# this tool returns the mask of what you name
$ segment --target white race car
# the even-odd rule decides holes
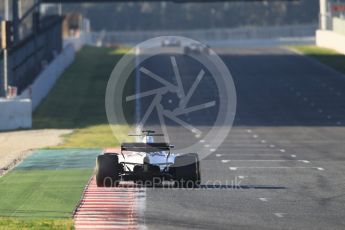
[[[162,40],[161,45],[163,47],[180,47],[181,45],[181,41],[176,38],[172,37],[173,38],[164,38],[166,39]]]
[[[188,44],[188,45],[184,47],[184,53],[187,54],[210,54],[210,48],[208,46],[198,43],[192,43]]]
[[[200,168],[198,154],[194,153],[182,154],[175,154],[170,152],[173,146],[167,143],[153,143],[153,136],[163,136],[160,134],[154,134],[154,131],[143,131],[143,133],[139,136],[143,137],[144,142],[126,143],[121,144],[121,152],[104,152],[97,157],[96,166],[96,178],[97,186],[102,187],[111,187],[118,186],[121,181],[133,181],[144,186],[151,186],[160,185],[166,182],[174,182],[175,186],[184,187],[195,187],[200,185]]]

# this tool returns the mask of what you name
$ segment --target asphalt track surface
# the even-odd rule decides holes
[[[280,48],[257,48],[239,49],[233,48],[225,49],[216,50],[231,71],[237,90],[237,111],[234,126],[230,134],[219,148],[201,162],[202,185],[200,189],[147,188],[145,211],[141,223],[149,229],[344,229],[345,225],[344,197],[345,187],[344,181],[345,119],[344,115],[345,109],[345,77],[315,61]],[[163,59],[159,59],[150,64],[163,70],[164,66]],[[210,87],[205,86],[204,91],[209,92]],[[180,144],[171,139],[172,144]],[[230,181],[241,186],[233,186]]]

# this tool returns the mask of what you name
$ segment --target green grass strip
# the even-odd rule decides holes
[[[129,49],[124,47],[116,49],[112,48],[84,47],[77,55],[74,62],[59,79],[50,93],[36,110],[33,117],[33,126],[35,129],[48,128],[55,128],[60,129],[64,128],[71,129],[75,129],[74,133],[65,136],[64,144],[53,148],[102,148],[110,146],[119,146],[119,140],[123,138],[115,138],[108,124],[105,109],[105,96],[106,88],[111,72],[119,60]],[[129,129],[127,125],[119,125],[116,127],[118,135],[127,135]]]
[[[92,174],[95,164],[95,160],[100,151],[97,149],[86,150],[76,149],[64,150],[39,150],[28,157],[16,167],[12,171],[0,178],[0,217],[15,217],[29,219],[51,218],[55,219],[66,218],[70,218],[81,196],[84,187]]]
[[[340,72],[345,74],[345,55],[339,53],[333,50],[325,48],[323,48],[315,46],[292,46],[290,48],[310,57],[314,58],[322,63],[323,63],[331,67]]]
[[[11,218],[1,218],[0,216],[0,230],[19,230],[17,229],[24,230],[34,229],[37,230],[65,230],[74,229],[73,223],[73,219],[61,220],[42,219],[40,220],[25,219]]]
[[[2,177],[0,181],[0,217],[17,217],[33,219],[36,218],[70,218],[76,205],[80,198],[82,190],[90,177],[92,173],[93,169],[66,169],[62,170],[15,170]]]

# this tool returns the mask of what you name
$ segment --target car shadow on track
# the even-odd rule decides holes
[[[148,186],[144,188],[153,189],[173,189],[180,190],[178,189],[184,190],[182,189],[195,190],[242,190],[257,189],[270,190],[274,190],[287,189],[287,187],[283,186],[262,185],[229,185],[223,184],[213,185],[201,184],[200,186],[192,188],[179,187],[172,185],[160,185]]]

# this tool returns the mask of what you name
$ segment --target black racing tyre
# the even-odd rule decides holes
[[[97,158],[96,163],[96,182],[98,187],[115,187],[119,185],[120,180],[119,173],[120,169],[118,161],[118,156],[115,154],[107,154],[103,155],[99,155]]]
[[[175,161],[172,167],[172,171],[176,186],[180,187],[184,187],[191,188],[198,187],[200,184],[201,179],[200,172],[200,164],[198,156],[196,153],[190,153],[188,154],[183,155],[175,157]]]

